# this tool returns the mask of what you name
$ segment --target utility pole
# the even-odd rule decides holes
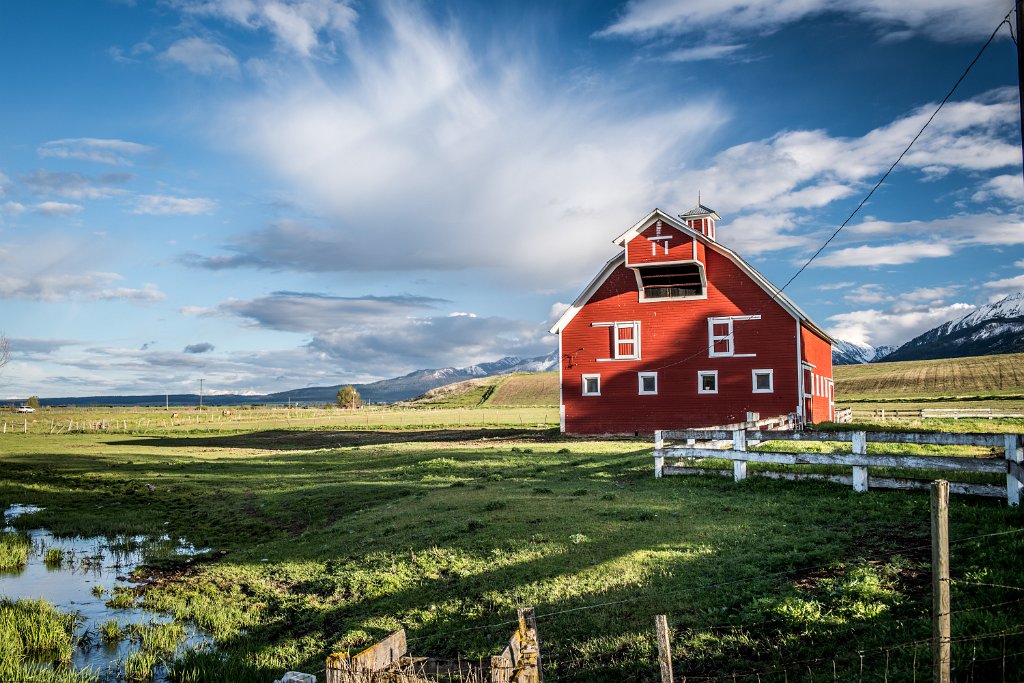
[[[204,379],[201,378],[199,381],[200,383],[199,406],[199,410],[202,411],[203,407],[203,385]]]
[[[931,490],[932,579],[933,599],[932,613],[933,629],[932,651],[933,655],[933,683],[951,683],[951,624],[948,510],[949,481],[939,480],[932,483]]]
[[[1024,18],[1021,17],[1024,12],[1024,0],[1016,0],[1015,7],[1016,38],[1018,69],[1018,77],[1019,97],[1021,124],[1022,160],[1024,160],[1024,48],[1021,44],[1021,37],[1024,30]],[[1022,181],[1024,181],[1024,173],[1022,173]]]

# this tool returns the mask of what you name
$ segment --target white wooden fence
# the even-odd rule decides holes
[[[726,429],[655,431],[654,463],[655,477],[688,474],[731,474],[726,470],[714,470],[697,467],[666,464],[666,458],[691,459],[713,458],[732,460],[732,476],[737,482],[747,478],[747,462],[793,465],[827,465],[852,467],[852,475],[782,472],[753,472],[752,475],[780,479],[815,479],[832,481],[852,486],[857,492],[867,492],[869,487],[903,489],[928,488],[930,481],[902,478],[868,477],[868,467],[878,467],[1006,474],[1006,487],[984,484],[950,482],[950,492],[1006,498],[1010,506],[1019,505],[1024,491],[1024,435],[949,433],[771,431],[739,428],[731,430]],[[1005,457],[985,457],[981,458],[867,453],[867,442],[886,443],[981,446],[1001,449]],[[851,443],[851,453],[800,453],[748,451],[747,446],[764,441],[811,441]],[[730,448],[721,449],[708,446],[728,440]],[[666,445],[666,441],[687,440],[687,445]]]

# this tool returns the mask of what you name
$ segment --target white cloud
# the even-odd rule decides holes
[[[891,243],[883,246],[863,246],[843,248],[825,253],[812,262],[811,266],[826,267],[838,267],[900,265],[912,263],[925,258],[936,258],[950,256],[953,252],[953,247],[945,243],[921,242]]]
[[[13,244],[11,251],[0,251],[0,299],[18,299],[43,302],[123,300],[135,303],[144,303],[162,300],[165,296],[156,285],[146,284],[140,289],[115,286],[125,278],[116,272],[81,269],[82,264],[95,264],[97,255],[88,243],[71,239],[56,241],[44,236],[31,240]],[[27,253],[32,257],[21,257]]]
[[[556,341],[547,332],[548,323],[507,319],[499,316],[485,316],[459,311],[436,313],[430,311],[446,301],[413,295],[387,296],[339,297],[316,293],[276,292],[269,296],[248,300],[227,300],[212,311],[200,309],[189,312],[202,316],[214,314],[241,318],[246,326],[289,332],[310,333],[309,349],[337,365],[342,372],[360,371],[377,377],[388,376],[422,368],[472,364],[510,355],[529,357],[549,353]]]
[[[344,83],[313,80],[273,88],[273,94],[240,103],[224,123],[225,137],[235,135],[237,148],[289,182],[324,217],[323,228],[284,220],[257,232],[236,236],[228,246],[235,255],[193,262],[214,267],[245,265],[302,270],[443,269],[485,268],[491,277],[511,282],[526,276],[538,290],[581,280],[609,255],[614,234],[674,192],[673,169],[685,155],[697,155],[708,134],[728,118],[713,100],[623,115],[633,102],[541,89],[541,82],[519,55],[499,55],[491,61],[474,58],[459,33],[436,26],[428,18],[403,8],[389,7],[389,50],[365,52],[356,44],[349,49],[355,75]],[[403,249],[381,248],[383,239]]]
[[[348,2],[333,0],[186,0],[178,4],[192,14],[217,18],[251,29],[261,29],[270,31],[279,47],[304,57],[333,52],[334,46],[331,37],[343,37],[349,32],[357,19],[357,15]]]
[[[821,291],[830,291],[834,290],[847,289],[855,286],[857,283],[850,281],[843,281],[841,282],[830,282],[818,285],[814,288]]]
[[[969,313],[975,306],[963,303],[919,306],[909,310],[885,309],[869,309],[852,311],[828,317],[829,331],[834,337],[847,341],[875,346],[884,345],[900,345],[936,326]]]
[[[9,201],[0,206],[0,214],[11,217],[16,216],[24,212],[26,208],[22,203]]]
[[[864,188],[864,183],[877,177],[896,159],[934,110],[935,104],[928,104],[891,123],[872,130],[859,137],[834,137],[822,130],[785,131],[767,139],[733,146],[715,156],[707,166],[685,171],[676,180],[681,188],[699,187],[722,215],[745,211],[788,210],[821,208]],[[989,171],[1020,164],[1020,147],[1007,141],[1008,133],[1019,119],[1014,91],[1000,88],[974,100],[947,104],[901,163],[901,169],[937,168],[966,171]]]
[[[897,222],[874,220],[868,220],[862,223],[849,226],[843,233],[858,238],[905,237],[917,235],[925,235],[939,239],[952,246],[971,245],[986,245],[991,246],[1024,244],[1024,216],[1017,214],[1005,214],[985,213],[983,214],[968,214],[927,221],[913,221]]]
[[[996,300],[1010,294],[1024,291],[1024,274],[1021,275],[1005,278],[995,280],[984,283],[985,287],[993,291],[992,299]],[[1019,267],[1024,267],[1024,261],[1020,261],[1015,264]]]
[[[1018,206],[1024,202],[1024,184],[1020,174],[1008,174],[993,177],[984,183],[980,189],[972,195],[972,199],[977,202],[985,202],[994,199],[999,199],[1014,203]]]
[[[127,191],[120,187],[130,181],[133,176],[125,173],[105,173],[98,176],[88,176],[77,173],[39,170],[29,175],[19,177],[36,195],[54,195],[77,200],[88,199],[101,199],[123,194]]]
[[[77,204],[50,201],[36,204],[32,209],[36,213],[51,217],[64,217],[76,214],[82,211],[83,207]]]
[[[37,151],[41,157],[84,160],[114,165],[131,165],[132,161],[129,157],[136,156],[153,151],[153,148],[139,143],[116,139],[82,138],[68,138],[44,143]]]
[[[239,72],[238,60],[229,49],[217,43],[198,37],[182,38],[175,42],[164,52],[160,56],[163,60],[181,65],[194,73],[207,76],[218,75],[236,77]]]
[[[659,57],[663,61],[683,63],[687,62],[706,61],[726,58],[733,55],[745,46],[740,44],[709,44],[695,47],[683,48],[670,51]]]
[[[136,204],[131,213],[143,215],[192,215],[207,214],[213,212],[216,207],[216,202],[210,199],[202,198],[195,198],[177,197],[165,195],[139,195],[136,199]]]
[[[99,300],[123,300],[138,303],[147,303],[165,300],[167,296],[153,284],[145,284],[143,288],[139,289],[127,288],[105,289],[101,289],[92,294],[91,297]]]
[[[903,37],[919,33],[940,40],[962,40],[988,36],[1007,11],[1005,4],[996,0],[848,0],[718,0],[630,0],[620,17],[598,35],[646,38],[663,34],[682,35],[706,31],[719,33],[740,32],[762,32],[775,29],[785,24],[828,12],[839,12],[867,21],[878,23],[888,31],[897,32]]]

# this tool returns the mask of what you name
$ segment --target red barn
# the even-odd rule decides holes
[[[798,306],[734,252],[716,242],[716,223],[721,217],[700,203],[676,219],[656,209],[613,241],[623,250],[608,262],[550,331],[559,335],[562,431],[572,433],[625,433],[719,425],[745,421],[749,411],[767,418],[795,412],[807,423],[834,419],[831,337],[815,324]]]

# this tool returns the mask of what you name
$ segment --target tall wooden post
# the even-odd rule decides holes
[[[949,482],[944,480],[932,482],[931,491],[932,578],[933,606],[932,610],[933,630],[932,652],[933,656],[933,683],[950,683],[951,642],[950,619],[950,584],[948,508]]]
[[[1007,462],[1007,498],[1009,506],[1017,506],[1021,504],[1022,492],[1024,488],[1024,483],[1021,476],[1024,471],[1024,435],[1008,434],[1005,437],[1005,455]]]
[[[664,447],[664,440],[662,430],[656,430],[654,446],[655,450],[654,455],[654,474],[655,478],[661,478],[663,473],[664,461],[664,455],[662,451]]]
[[[656,615],[655,622],[658,643],[661,683],[673,683],[673,676],[669,632],[667,623],[667,619],[665,615]]]
[[[854,465],[852,469],[852,483],[854,491],[859,492],[868,492],[868,468],[865,466],[858,466]],[[860,455],[866,455],[867,451],[867,447],[866,432],[859,431],[852,434],[852,453]]]
[[[743,452],[747,450],[746,439],[746,431],[742,429],[733,430],[733,451]],[[743,460],[733,460],[733,471],[734,481],[737,482],[744,480],[747,475],[747,461]]]

